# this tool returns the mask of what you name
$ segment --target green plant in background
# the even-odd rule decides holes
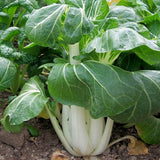
[[[49,47],[59,53],[61,58],[57,58],[53,57],[55,63],[46,63],[40,67],[50,70],[48,81],[44,84],[48,86],[48,91],[44,89],[44,85],[38,76],[34,76],[25,84],[20,93],[8,106],[1,121],[4,127],[8,131],[19,131],[26,121],[39,115],[45,109],[48,113],[55,130],[61,141],[67,150],[72,154],[76,156],[93,156],[102,153],[107,147],[112,132],[113,121],[120,123],[132,123],[136,125],[140,137],[146,142],[152,144],[160,143],[159,137],[160,129],[158,126],[160,122],[154,115],[160,111],[159,100],[160,102],[160,83],[159,79],[160,75],[160,71],[146,70],[144,71],[140,70],[144,61],[148,66],[158,64],[160,60],[159,33],[154,30],[159,27],[159,5],[157,1],[144,1],[140,0],[130,1],[121,1],[116,5],[109,7],[105,0],[76,0],[61,0],[56,3],[51,4],[54,0],[48,2],[50,5],[34,10],[27,21],[25,28],[26,35],[34,44],[44,47]],[[124,57],[135,55],[140,65],[134,68],[132,72],[121,69],[121,66],[126,69],[128,64],[122,62]],[[56,104],[49,100],[50,95]]]
[[[26,36],[25,31],[25,24],[30,14],[34,9],[38,9],[42,5],[42,1],[38,2],[34,0],[23,1],[25,0],[1,0],[0,17],[0,59],[1,63],[0,68],[1,73],[0,74],[0,91],[5,90],[13,93],[14,94],[18,94],[20,89],[23,85],[25,81],[25,74],[28,70],[28,76],[30,77],[34,75],[37,75],[42,71],[37,68],[44,63],[51,61],[55,55],[59,52],[56,53],[51,49],[48,51],[46,47],[41,47],[34,44],[30,44]],[[49,55],[43,55],[47,51]],[[43,5],[47,5],[43,1]],[[54,52],[54,56],[53,53]]]
[[[24,26],[30,12],[34,9],[40,8],[39,7],[36,1],[21,1],[23,0],[18,1],[10,0],[11,1],[3,0],[1,1],[0,16],[0,34],[1,32],[0,41],[0,57],[1,63],[0,67],[1,69],[0,78],[1,76],[0,83],[0,91],[10,87],[12,93],[16,94],[18,90],[21,86],[23,82],[24,75],[27,69],[28,64],[25,61],[25,52],[21,50],[23,50],[24,45],[26,37],[24,31]],[[23,68],[23,72],[21,69],[21,64],[26,64]]]

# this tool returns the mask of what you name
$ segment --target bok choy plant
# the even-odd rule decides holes
[[[105,150],[109,142],[112,130],[113,121],[121,123],[133,123],[137,126],[138,132],[142,139],[148,143],[155,144],[160,142],[160,130],[159,126],[160,120],[153,115],[160,111],[159,100],[160,102],[160,72],[150,70],[130,72],[122,69],[114,65],[115,61],[119,58],[120,54],[124,54],[129,52],[136,55],[142,60],[150,65],[156,64],[160,62],[160,48],[158,44],[158,38],[145,23],[152,24],[146,19],[154,15],[151,11],[146,9],[145,15],[139,14],[145,8],[137,2],[137,6],[131,2],[118,3],[118,5],[109,7],[106,0],[60,0],[60,1],[33,11],[26,24],[25,31],[30,41],[40,46],[47,47],[61,51],[61,55],[66,54],[65,58],[54,58],[54,63],[44,64],[42,67],[49,69],[49,76],[47,82],[44,84],[48,86],[48,91],[44,91],[44,85],[37,76],[32,77],[24,86],[21,91],[19,96],[12,101],[7,108],[1,121],[4,127],[8,131],[19,131],[22,127],[25,121],[37,116],[45,109],[49,116],[55,130],[61,141],[67,150],[72,154],[76,156],[92,156],[100,154]],[[158,14],[158,5],[152,1],[155,7],[154,13]],[[149,8],[149,3],[142,3]],[[56,105],[52,104],[53,99]],[[155,136],[151,136],[153,132]]]

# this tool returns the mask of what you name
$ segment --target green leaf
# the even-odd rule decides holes
[[[4,4],[5,4],[5,0],[1,0],[0,3],[0,11],[3,10]]]
[[[30,12],[31,12],[35,9],[38,9],[39,8],[38,4],[36,0],[16,0],[8,4],[5,8],[8,8],[6,9],[17,6],[23,7]]]
[[[101,53],[115,51],[123,51],[134,50],[139,57],[145,61],[150,64],[154,64],[159,62],[160,60],[160,47],[154,42],[156,41],[149,40],[145,38],[132,29],[123,27],[118,27],[120,28],[111,29],[106,31],[101,37],[97,37],[90,42],[85,49],[85,53],[89,53],[95,50],[97,53]]]
[[[16,74],[17,70],[15,65],[9,60],[5,58],[1,57],[0,58],[0,91],[2,91],[7,88],[11,86],[15,79]]]
[[[30,134],[34,137],[38,137],[39,135],[39,133],[37,129],[31,125],[27,124],[24,124],[27,129],[29,130]]]
[[[9,118],[8,116],[5,120],[1,119],[0,121],[3,125],[3,128],[8,132],[13,131],[11,132],[17,133],[21,131],[23,127],[24,124],[23,123],[19,125],[11,125],[9,122]]]
[[[54,4],[53,5],[47,6],[35,11],[29,18],[26,24],[26,33],[29,38],[31,41],[43,46],[52,46],[53,48],[54,43],[57,39],[59,36],[61,32],[61,27],[62,25],[61,18],[67,6],[66,5]]]
[[[105,18],[105,17],[109,10],[108,4],[106,0],[91,0],[93,1],[89,0],[75,0],[77,1],[73,0],[61,0],[62,3],[67,4],[72,7],[81,8],[85,14],[89,19],[95,20],[99,20]]]
[[[69,10],[67,14],[67,16],[65,20],[64,27],[63,25],[64,39],[67,43],[68,41],[68,44],[73,44],[79,41],[80,41],[80,40],[82,36],[82,31],[83,17],[83,13],[81,9],[73,8],[69,8]]]
[[[70,7],[65,20],[63,28],[64,38],[65,41],[69,44],[73,44],[80,41],[82,37],[83,33],[84,34],[90,33],[93,28],[94,27],[92,22],[83,15],[84,14],[82,9],[74,8]]]
[[[5,44],[1,44],[0,47],[0,55],[3,57],[8,58],[12,58],[17,59],[15,58],[19,59],[22,55],[19,51],[18,53],[17,50],[13,47],[12,43],[3,43]]]
[[[49,5],[53,3],[56,3],[60,0],[45,0],[45,2]]]
[[[60,0],[61,2],[62,3],[67,4],[73,7],[79,8],[83,8],[84,2],[84,0],[76,0],[78,1],[72,0]]]
[[[153,116],[149,117],[150,118],[143,120],[145,121],[141,121],[137,123],[136,124],[136,128],[138,132],[138,133],[142,140],[149,144],[159,144],[160,142],[160,119],[157,118]]]
[[[159,10],[160,10],[160,1],[158,0],[153,0],[154,3]]]
[[[117,66],[125,70],[130,71],[137,71],[141,69],[141,66],[142,60],[137,56],[133,53],[129,53],[131,52],[127,53],[124,53],[119,56],[115,63],[116,65]]]
[[[87,1],[89,0],[84,1],[80,0],[76,1],[71,0],[67,0],[62,2],[66,4],[53,4],[49,6],[46,6],[40,9],[35,11],[30,17],[26,25],[26,31],[27,35],[31,41],[43,46],[48,46],[53,47],[57,41],[64,41],[65,44],[72,44],[76,43],[81,40],[81,39],[83,35],[91,33],[93,31],[94,27],[93,21],[98,20],[103,20],[107,14],[109,9],[108,8],[107,2],[105,0],[95,1]]]
[[[95,0],[90,1],[92,0],[86,0],[85,3],[85,13],[88,18],[94,20],[101,20],[105,18],[109,10],[108,4],[106,0],[97,0],[99,1]]]
[[[4,12],[0,12],[0,23],[4,23],[7,24],[9,19],[9,15]]]
[[[8,28],[4,31],[0,37],[0,42],[6,41],[10,41],[14,36],[20,33],[20,29],[17,27],[10,27]]]
[[[19,125],[26,121],[39,115],[40,111],[41,112],[48,101],[48,98],[46,98],[43,84],[42,83],[36,75],[35,77],[31,78],[24,86],[21,91],[19,96],[14,99],[9,105],[5,111],[4,116],[2,120],[2,124],[5,125],[5,121],[9,118],[9,124],[14,126],[15,125]]]
[[[131,22],[135,22],[136,20],[136,15],[135,11],[131,8],[123,6],[117,6],[112,8],[111,8],[108,14],[107,13],[107,18],[117,18],[119,21],[119,23]]]
[[[152,34],[159,38],[160,38],[160,27],[159,29],[160,23],[160,19],[159,14],[154,14],[156,15],[149,16],[144,18],[144,21],[141,22],[145,24],[145,25],[149,30]]]
[[[143,120],[149,116],[160,111],[159,100],[160,102],[160,90],[159,86],[160,82],[159,78],[160,76],[160,71],[150,71],[128,72],[123,70],[117,67],[108,65],[104,65],[100,63],[92,61],[87,61],[78,65],[62,64],[55,64],[52,69],[49,76],[48,83],[49,92],[54,99],[62,104],[73,105],[73,104],[88,109],[94,118],[105,117],[111,117],[116,121],[121,123],[136,122],[140,120]]]

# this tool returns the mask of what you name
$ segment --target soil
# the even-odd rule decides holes
[[[57,136],[49,120],[39,119],[40,118],[35,118],[27,122],[37,128],[39,131],[39,136],[35,138],[31,136],[26,128],[24,128],[21,132],[17,134],[13,133],[7,133],[2,127],[0,123],[0,160],[50,160],[53,152],[60,151],[65,155],[71,160],[81,160],[84,158],[74,157],[67,152],[62,145]],[[97,157],[101,160],[160,160],[160,145],[149,145],[145,144],[148,149],[148,154],[140,155],[130,155],[128,154],[127,145],[128,147],[129,140],[124,140],[112,146],[108,149],[102,154]],[[128,128],[124,128],[124,126],[116,123],[114,125],[111,141],[118,139],[127,135],[131,135],[137,137],[139,140],[139,138],[134,127]],[[0,108],[0,117],[2,117],[3,112],[7,104],[7,100],[8,94],[5,92],[1,93],[0,94],[0,106],[3,105]]]

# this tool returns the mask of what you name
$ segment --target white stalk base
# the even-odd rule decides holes
[[[62,116],[62,127],[65,138],[68,143],[78,155],[85,156],[89,156],[96,155],[100,154],[106,149],[109,142],[113,125],[113,121],[109,117],[107,120],[106,125],[104,118],[94,119],[92,119],[88,111],[81,107],[78,107],[73,105],[71,106],[63,105]]]

